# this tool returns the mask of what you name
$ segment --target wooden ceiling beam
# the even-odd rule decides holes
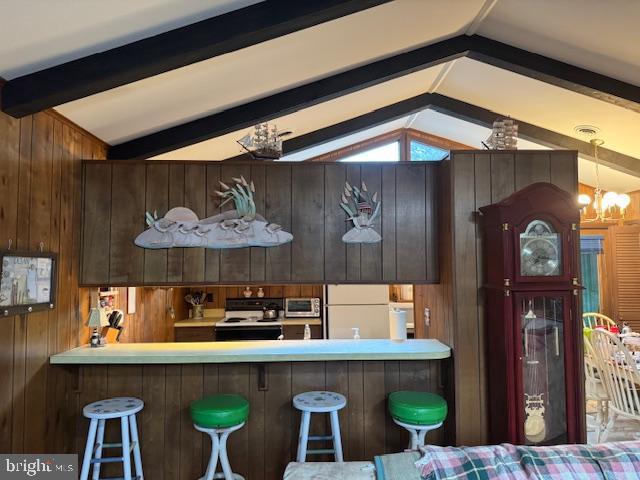
[[[519,119],[514,119],[518,125],[518,137],[531,141],[550,148],[557,149],[577,150],[582,157],[595,162],[593,147],[590,143],[534,125]],[[489,128],[497,118],[506,116],[506,115],[486,109],[449,97],[435,93],[430,96],[429,108],[449,116]],[[598,151],[599,163],[621,172],[640,177],[640,159],[599,146]]]
[[[292,2],[277,0],[268,0],[131,43],[9,80],[3,88],[2,111],[17,118],[68,102],[244,48],[386,3],[392,0],[299,0]]]

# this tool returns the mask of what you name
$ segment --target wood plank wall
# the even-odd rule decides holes
[[[437,282],[439,271],[435,228],[437,210],[437,162],[419,162],[388,165],[371,164],[301,163],[296,164],[195,162],[120,162],[85,164],[82,270],[82,284],[88,286],[104,285],[141,286],[258,283],[282,284],[295,283],[350,283]],[[295,237],[291,244],[269,248],[211,250],[197,249],[145,250],[134,245],[133,239],[145,229],[144,212],[148,210],[164,215],[169,207],[184,206],[190,208],[201,218],[219,213],[218,200],[214,192],[219,188],[218,181],[241,175],[255,183],[257,208],[269,221],[281,225]],[[378,191],[382,202],[382,213],[375,223],[384,240],[379,244],[345,245],[340,239],[350,226],[339,206],[340,197],[346,180],[355,185],[365,181],[371,192]],[[222,210],[233,208],[229,203]]]
[[[451,154],[451,174],[448,184],[451,206],[452,235],[450,262],[443,266],[440,289],[445,293],[439,299],[447,302],[450,298],[449,311],[443,314],[442,319],[453,318],[451,341],[443,340],[454,348],[455,393],[456,429],[456,444],[485,444],[487,440],[487,402],[485,362],[485,350],[492,340],[485,337],[483,279],[483,256],[480,231],[476,213],[480,207],[497,202],[532,183],[544,181],[552,183],[567,191],[577,195],[578,188],[577,167],[577,153],[572,151],[521,151],[515,152],[459,151]]]
[[[141,397],[146,404],[138,419],[145,477],[155,480],[192,480],[203,475],[210,449],[210,439],[193,428],[189,413],[189,403],[205,395],[224,392],[241,394],[250,401],[250,416],[246,425],[229,437],[228,450],[232,468],[249,480],[281,480],[287,462],[295,460],[300,416],[291,403],[293,396],[304,391],[323,389],[339,392],[347,397],[347,407],[339,413],[345,460],[372,460],[375,455],[402,451],[408,443],[408,434],[392,422],[386,412],[386,398],[388,393],[402,389],[445,393],[440,381],[440,368],[445,361],[399,361],[287,362],[266,364],[268,389],[258,390],[258,375],[261,364],[88,366],[81,367],[80,403],[85,404],[102,398],[123,395]],[[328,424],[323,415],[313,415],[311,434],[328,434]],[[76,450],[82,453],[88,427],[86,419],[80,418]],[[449,443],[444,437],[444,428],[428,434],[428,442],[436,444]],[[121,475],[121,466],[110,465],[105,468],[105,475]],[[117,431],[107,429],[107,442],[114,435]],[[331,457],[316,458],[331,461]]]
[[[58,253],[58,284],[55,310],[0,319],[0,452],[29,453],[75,452],[75,420],[79,412],[74,395],[77,382],[77,370],[48,366],[49,355],[77,346],[84,337],[86,319],[80,314],[79,305],[86,305],[88,298],[82,298],[78,289],[82,163],[80,159],[105,159],[105,144],[53,112],[44,112],[17,120],[0,112],[0,249],[6,249],[10,238],[14,249],[37,250],[42,242],[44,250]]]

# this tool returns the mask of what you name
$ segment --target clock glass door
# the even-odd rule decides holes
[[[566,393],[565,380],[564,349],[564,333],[563,328],[566,305],[565,296],[528,294],[518,297],[517,309],[521,324],[521,352],[522,374],[519,387],[524,412],[521,418],[520,431],[525,443],[532,445],[565,443],[567,436]]]
[[[561,235],[556,231],[551,223],[538,219],[530,222],[524,232],[520,234],[519,239],[520,261],[520,275],[524,277],[534,277],[557,276],[562,275],[562,246]]]

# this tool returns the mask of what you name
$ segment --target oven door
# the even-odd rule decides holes
[[[263,326],[248,326],[226,327],[216,327],[215,331],[216,337],[216,341],[233,341],[256,340],[277,340],[282,333],[282,325],[267,325]]]

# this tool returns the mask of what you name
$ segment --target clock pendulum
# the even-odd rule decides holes
[[[540,362],[537,358],[538,347],[535,334],[537,317],[533,310],[533,302],[529,299],[529,311],[524,317],[525,322],[523,326],[524,337],[525,360],[527,367],[529,384],[525,391],[525,412],[526,416],[524,428],[524,432],[527,439],[535,444],[544,440],[546,434],[544,394],[539,383],[539,372]],[[526,390],[528,391],[537,393],[527,393]]]

